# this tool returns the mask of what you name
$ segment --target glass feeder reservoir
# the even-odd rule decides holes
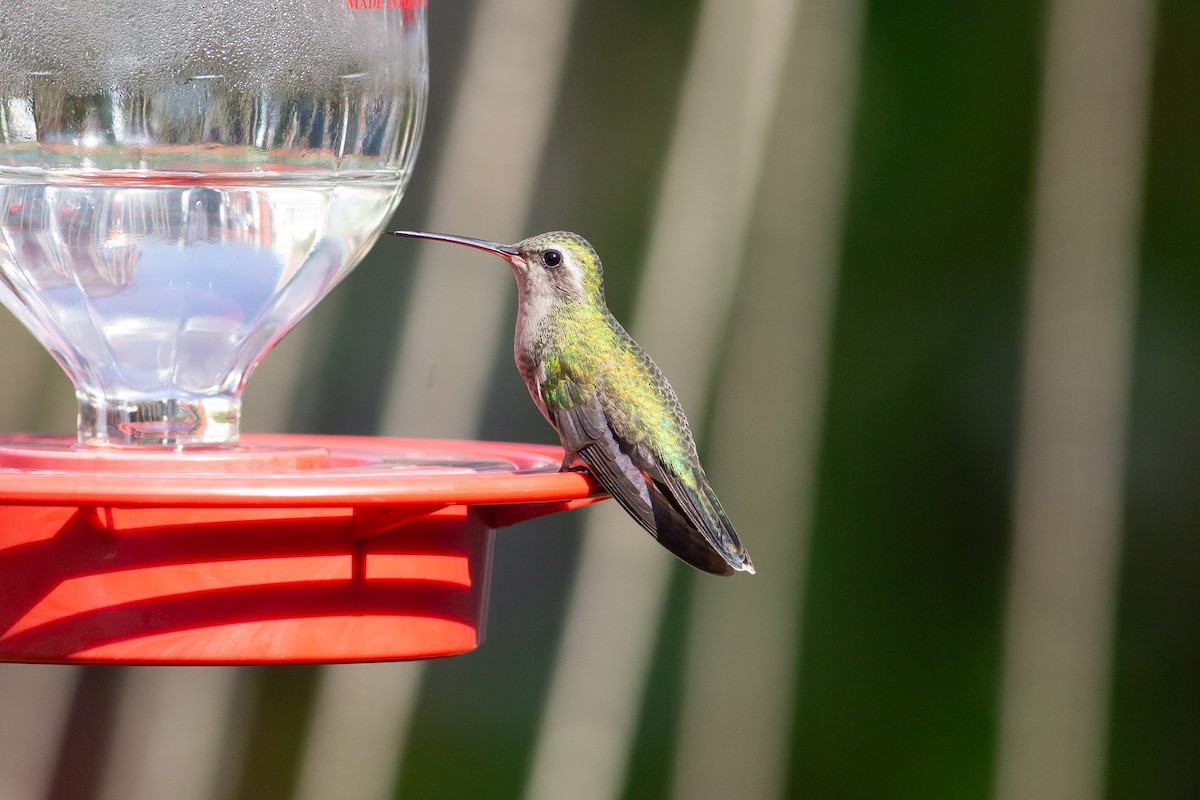
[[[427,86],[424,8],[411,0],[370,9],[332,0],[183,5],[165,0],[118,0],[58,6],[33,0],[5,0],[0,12],[0,203],[0,299],[57,359],[76,386],[80,442],[137,445],[226,444],[237,440],[242,390],[265,353],[361,260],[398,204],[411,170],[422,126]]]

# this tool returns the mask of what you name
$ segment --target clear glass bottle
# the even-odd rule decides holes
[[[168,0],[93,0],[88,3],[5,0],[0,5],[0,301],[26,325],[66,370],[78,392],[80,443],[159,446],[220,445],[237,442],[242,391],[251,373],[272,346],[363,257],[394,210],[406,185],[422,130],[428,83],[424,0],[270,0],[179,3]]]

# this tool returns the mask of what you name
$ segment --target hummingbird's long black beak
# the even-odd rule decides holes
[[[520,254],[518,250],[512,246],[475,238],[439,233],[415,231],[398,230],[396,231],[387,231],[388,235],[407,238],[441,241],[463,245],[499,255],[503,257],[515,256]]]

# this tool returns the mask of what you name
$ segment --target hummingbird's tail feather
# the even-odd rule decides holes
[[[650,450],[642,445],[623,445],[611,428],[602,408],[594,396],[585,402],[550,410],[549,415],[568,453],[578,453],[593,475],[625,510],[665,548],[691,566],[711,574],[730,575],[737,571],[754,572],[753,565],[701,474],[695,486],[704,493],[698,494],[666,470]]]
[[[624,453],[614,438],[610,436],[581,448],[579,454],[592,473],[622,507],[667,550],[694,568],[717,575],[730,575],[739,570],[754,572],[753,567],[726,519],[724,523],[732,539],[733,545],[723,546],[717,543],[721,538],[705,529],[699,529],[665,480],[650,477]]]
[[[755,574],[755,569],[747,551],[737,534],[702,472],[697,476],[695,485],[690,485],[677,474],[664,470],[662,475],[665,486],[664,494],[713,550],[719,553],[733,570]]]
[[[699,529],[683,511],[674,495],[658,482],[650,481],[650,491],[653,498],[654,527],[648,529],[661,545],[686,563],[696,568],[715,575],[729,576],[744,568],[738,563],[733,562],[723,551],[714,546],[711,537]]]

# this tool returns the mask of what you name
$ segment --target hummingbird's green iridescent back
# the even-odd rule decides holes
[[[547,322],[548,336],[540,359],[546,368],[539,391],[548,409],[562,411],[582,403],[590,394],[597,397],[612,428],[629,444],[644,444],[671,469],[681,474],[691,486],[700,463],[686,418],[673,390],[657,367],[607,309],[573,305],[551,315]]]

